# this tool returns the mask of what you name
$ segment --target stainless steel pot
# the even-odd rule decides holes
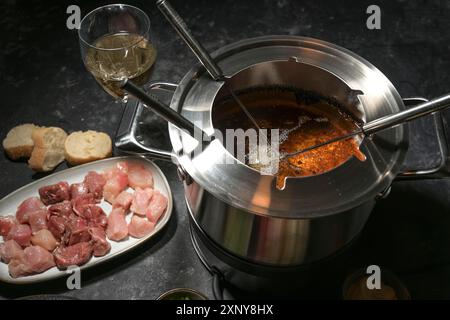
[[[144,153],[149,156],[173,161],[178,167],[179,176],[184,182],[187,206],[197,228],[216,244],[230,254],[254,263],[271,266],[297,266],[317,261],[334,253],[347,244],[361,231],[368,218],[377,198],[387,193],[393,180],[399,178],[445,177],[449,175],[447,148],[443,133],[439,133],[442,158],[440,167],[413,172],[399,172],[408,146],[407,126],[400,126],[384,131],[362,141],[361,147],[368,159],[362,162],[352,158],[342,165],[329,172],[317,176],[288,179],[284,190],[276,190],[274,177],[261,175],[241,162],[233,161],[233,157],[217,139],[198,153],[198,142],[169,123],[169,132],[173,151],[164,151],[142,145],[134,135],[137,122],[127,122],[143,109],[139,103],[131,102],[116,140],[116,146],[125,151]],[[407,104],[413,104],[423,100],[403,100],[388,79],[370,63],[350,51],[329,43],[311,38],[284,36],[268,36],[241,41],[218,50],[213,55],[229,79],[234,90],[267,85],[287,85],[314,92],[335,99],[361,121],[369,121],[400,110]],[[202,67],[196,67],[187,73],[178,85],[163,83],[152,83],[148,89],[165,89],[174,91],[170,106],[207,133],[213,134],[212,111],[214,101],[225,94],[222,89],[223,82],[212,80]],[[440,114],[435,116],[436,123],[441,126]]]

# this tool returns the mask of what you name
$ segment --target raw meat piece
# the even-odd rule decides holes
[[[93,255],[97,257],[106,255],[110,250],[111,249],[111,245],[110,244],[106,238],[106,236],[105,232],[103,228],[96,227],[92,227],[88,229],[91,236],[91,243],[93,247]]]
[[[33,234],[43,229],[47,229],[47,221],[48,211],[46,210],[40,210],[32,212],[29,215],[29,224],[31,228],[31,230]]]
[[[89,190],[86,184],[84,183],[75,183],[71,185],[70,186],[70,191],[71,199],[74,199],[82,195],[88,194],[89,192]]]
[[[56,248],[57,244],[57,242],[55,238],[52,233],[48,230],[46,229],[42,229],[34,234],[31,238],[31,242],[33,245],[37,245],[51,252],[52,251]]]
[[[72,206],[71,201],[65,200],[66,201],[49,206],[48,210],[50,216],[58,216],[63,218],[67,218],[71,215],[73,214],[73,210]]]
[[[8,216],[6,216],[0,217],[0,236],[2,236],[6,237],[10,231],[13,225],[18,224],[18,222],[14,216],[10,215]]]
[[[118,171],[117,175],[107,180],[103,190],[103,195],[106,201],[107,201],[112,204],[114,201],[115,197],[119,195],[122,191],[126,189],[128,185],[128,176]]]
[[[71,246],[65,247],[60,247],[55,250],[54,255],[55,260],[56,264],[60,269],[64,269],[70,266],[75,265],[81,266],[82,265],[89,261],[92,255],[93,250],[92,245],[88,242],[82,242]]]
[[[73,214],[66,222],[65,227],[66,225],[65,232],[62,242],[66,245],[69,246],[82,242],[86,242],[90,241],[90,235],[88,231],[88,225],[86,220]]]
[[[9,240],[4,243],[0,243],[0,260],[4,262],[5,263],[9,263],[12,259],[16,258],[20,258],[23,254],[23,250],[22,248],[16,241],[12,240]]]
[[[149,234],[154,230],[155,224],[144,217],[140,217],[136,215],[133,215],[133,216],[130,223],[128,227],[128,231],[131,236],[135,238],[141,238]]]
[[[31,268],[26,261],[25,256],[24,252],[21,258],[16,258],[12,259],[8,265],[9,274],[10,274],[12,278],[17,278],[23,276],[30,275],[32,272]]]
[[[108,224],[106,232],[108,239],[115,241],[120,241],[127,237],[128,233],[128,228],[127,223],[125,219],[125,211],[121,208],[114,208],[108,217]]]
[[[166,210],[168,202],[167,198],[158,191],[155,191],[148,207],[146,214],[148,219],[153,222],[156,223]]]
[[[25,259],[27,263],[30,268],[32,273],[40,273],[45,271],[55,266],[53,255],[45,249],[39,246],[31,246],[24,249]]]
[[[104,171],[103,175],[107,181],[103,189],[103,195],[106,201],[113,204],[116,196],[117,196],[124,190],[128,187],[128,166],[126,162],[120,162],[112,167]]]
[[[97,201],[94,197],[93,194],[89,193],[90,194],[83,195],[76,198],[72,200],[72,204],[73,210],[76,214],[81,215],[87,206],[92,205],[97,203]]]
[[[42,187],[38,191],[41,199],[44,204],[47,205],[58,203],[64,200],[70,200],[70,188],[67,182],[63,181],[56,184]]]
[[[120,174],[128,175],[129,168],[127,162],[118,162],[117,164],[107,169],[103,172],[103,176],[104,176],[107,181],[117,175],[117,173],[122,173]]]
[[[85,177],[84,179],[84,183],[87,187],[90,193],[92,193],[95,199],[100,200],[103,196],[103,189],[106,182],[106,180],[103,175],[100,174],[94,171],[90,171]]]
[[[32,197],[25,200],[21,203],[17,209],[16,213],[16,217],[19,223],[28,223],[28,217],[29,213],[34,211],[46,209],[46,207],[38,197]]]
[[[153,178],[152,174],[144,165],[134,163],[136,164],[129,164],[128,176],[129,186],[134,189],[138,187],[143,189],[146,188],[153,188]]]
[[[88,205],[84,210],[80,216],[85,219],[86,219],[88,226],[93,227],[97,227],[106,228],[107,224],[107,217],[105,213],[102,209],[102,208],[96,205]]]
[[[133,195],[130,193],[126,191],[122,191],[115,199],[113,203],[113,207],[121,207],[126,211],[129,209],[133,198]]]
[[[54,215],[56,216],[50,216],[48,223],[47,222],[48,229],[57,240],[61,240],[65,232],[66,225],[65,227],[66,220],[65,218],[58,216]]]
[[[55,265],[54,259],[52,254],[39,246],[31,246],[23,249],[23,254],[18,257],[13,258],[10,262],[8,266],[9,272],[12,277],[15,278],[22,276],[30,275],[36,273],[41,273],[51,268]]]
[[[31,229],[29,225],[21,224],[17,224],[19,225],[14,225],[7,236],[6,240],[14,240],[20,245],[23,247],[29,246],[30,245],[31,233]]]
[[[133,195],[133,198],[131,206],[131,211],[138,215],[145,216],[151,199],[152,199],[153,195],[153,189],[148,188],[144,189],[137,187]]]

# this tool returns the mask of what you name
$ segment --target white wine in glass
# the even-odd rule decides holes
[[[87,15],[81,23],[79,36],[83,59],[86,67],[105,91],[117,98],[126,99],[126,94],[120,87],[121,83],[127,79],[137,85],[142,86],[149,81],[151,68],[156,58],[156,50],[149,39],[150,23],[147,15],[139,9],[131,6],[123,5],[110,5],[96,9]]]

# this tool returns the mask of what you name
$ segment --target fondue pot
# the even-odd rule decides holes
[[[361,162],[354,157],[330,171],[315,176],[287,178],[284,190],[277,189],[274,176],[263,175],[239,161],[229,164],[234,159],[219,140],[214,140],[199,151],[197,142],[172,124],[167,125],[173,150],[161,150],[141,144],[135,136],[137,126],[136,115],[143,109],[140,103],[130,99],[116,139],[116,146],[122,150],[173,161],[184,184],[186,202],[191,218],[195,244],[211,268],[216,268],[230,282],[239,287],[256,290],[263,286],[269,287],[278,276],[282,278],[293,270],[317,263],[346,247],[362,230],[377,199],[387,194],[391,184],[395,179],[416,178],[436,178],[449,176],[447,148],[444,133],[440,130],[438,135],[442,154],[442,161],[440,167],[417,171],[400,171],[408,148],[408,126],[400,125],[365,138],[361,142],[361,150],[368,158]],[[290,36],[267,36],[240,41],[213,52],[214,59],[229,78],[229,82],[236,92],[274,86],[294,88],[335,100],[350,114],[362,122],[367,122],[404,109],[406,105],[413,105],[425,101],[420,99],[402,99],[390,81],[374,66],[354,53],[333,44],[310,38]],[[214,102],[227,96],[223,81],[213,81],[201,65],[190,70],[178,85],[159,82],[151,83],[148,90],[161,89],[174,91],[170,106],[209,135],[213,133]],[[438,129],[442,129],[440,114],[434,114]],[[287,284],[293,279],[288,277]]]

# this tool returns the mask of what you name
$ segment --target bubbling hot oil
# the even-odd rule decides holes
[[[307,99],[303,100],[289,92],[271,91],[266,89],[258,94],[254,92],[248,95],[242,93],[241,98],[259,125],[263,129],[279,129],[279,155],[295,152],[352,132],[359,128],[357,122],[348,115],[339,107],[322,98]],[[280,158],[278,170],[276,174],[276,187],[281,190],[285,188],[286,178],[291,177],[302,177],[318,175],[334,169],[354,156],[362,162],[367,158],[359,149],[359,143],[356,137],[332,143],[288,158]],[[240,128],[246,130],[253,127],[249,120],[242,113],[232,100],[224,99],[215,104],[213,110],[213,123],[215,128],[225,133],[225,129],[235,129]],[[247,161],[247,165],[255,169],[262,171],[264,165],[257,163],[251,163]],[[245,150],[250,150],[247,145]]]

